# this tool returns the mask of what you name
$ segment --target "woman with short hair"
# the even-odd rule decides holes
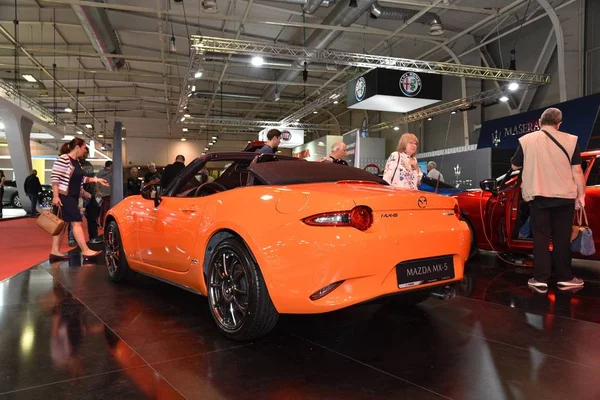
[[[416,157],[419,140],[413,133],[404,133],[400,139],[396,151],[392,153],[387,160],[384,172],[383,179],[393,187],[399,189],[412,189],[417,190],[422,178],[423,172],[419,169]]]
[[[100,252],[92,251],[87,245],[82,226],[82,217],[79,207],[79,199],[83,194],[83,184],[98,183],[108,187],[108,182],[102,178],[92,177],[86,177],[79,161],[87,150],[87,144],[80,138],[75,138],[68,143],[63,144],[60,151],[60,155],[54,163],[51,176],[53,193],[52,206],[61,208],[61,218],[66,222],[72,225],[73,234],[85,260],[88,261],[97,256]],[[52,246],[49,258],[50,262],[68,259],[68,255],[60,252],[60,248],[65,230],[52,238]]]

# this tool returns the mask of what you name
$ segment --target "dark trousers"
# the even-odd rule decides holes
[[[100,207],[99,223],[103,226],[104,226],[104,222],[106,215],[110,208],[111,196],[103,196],[102,199],[102,203]]]
[[[29,198],[31,203],[31,207],[30,212],[32,216],[35,216],[37,212],[37,208],[38,198],[37,194],[27,194],[28,198]]]
[[[86,216],[88,231],[89,238],[90,240],[98,236],[98,223],[97,223],[99,212],[99,207],[94,196],[88,201],[88,202],[85,208],[86,210]]]
[[[534,252],[534,277],[537,281],[544,282],[548,281],[554,268],[557,281],[567,281],[572,279],[571,262],[570,236],[574,217],[574,204],[564,206],[544,208],[538,208],[535,200],[530,203],[531,215],[531,225],[533,236]],[[551,240],[553,245],[553,251],[550,253],[549,246]]]

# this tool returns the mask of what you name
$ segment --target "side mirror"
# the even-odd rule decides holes
[[[160,185],[147,185],[142,188],[141,193],[142,198],[143,198],[147,200],[154,200],[154,206],[155,208],[159,206],[162,200],[161,195],[161,193],[162,189]]]
[[[493,192],[496,190],[497,186],[497,181],[494,179],[486,179],[480,182],[480,186],[483,191],[489,192]]]

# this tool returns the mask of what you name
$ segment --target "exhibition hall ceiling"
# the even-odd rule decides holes
[[[124,122],[129,137],[188,139],[208,142],[216,134],[220,139],[210,150],[241,150],[249,140],[257,138],[259,129],[206,126],[182,132],[180,96],[189,61],[191,35],[219,37],[315,48],[435,61],[452,61],[452,53],[459,54],[519,25],[527,11],[527,18],[544,13],[537,1],[519,0],[254,0],[96,0],[0,0],[0,79],[19,86],[20,91],[41,104],[69,125],[77,123],[100,142],[110,143],[114,119]],[[266,59],[261,67],[253,65],[251,57],[217,55],[203,62],[201,76],[194,81],[195,94],[187,104],[189,115],[279,121],[313,100],[321,93],[347,82],[362,70],[314,63],[306,64],[307,76],[304,82],[302,61]],[[306,123],[337,124],[349,110],[342,101],[305,118]],[[555,8],[567,0],[549,1]],[[66,134],[73,134],[78,128],[65,129]],[[15,58],[15,45],[20,49]],[[423,11],[418,18],[410,18]]]

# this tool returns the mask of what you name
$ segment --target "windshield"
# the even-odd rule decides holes
[[[253,163],[247,168],[268,185],[286,185],[312,183],[337,182],[347,180],[352,180],[374,182],[383,185],[389,185],[384,180],[369,172],[353,167],[338,164],[317,162],[292,162],[280,160],[281,161]]]

